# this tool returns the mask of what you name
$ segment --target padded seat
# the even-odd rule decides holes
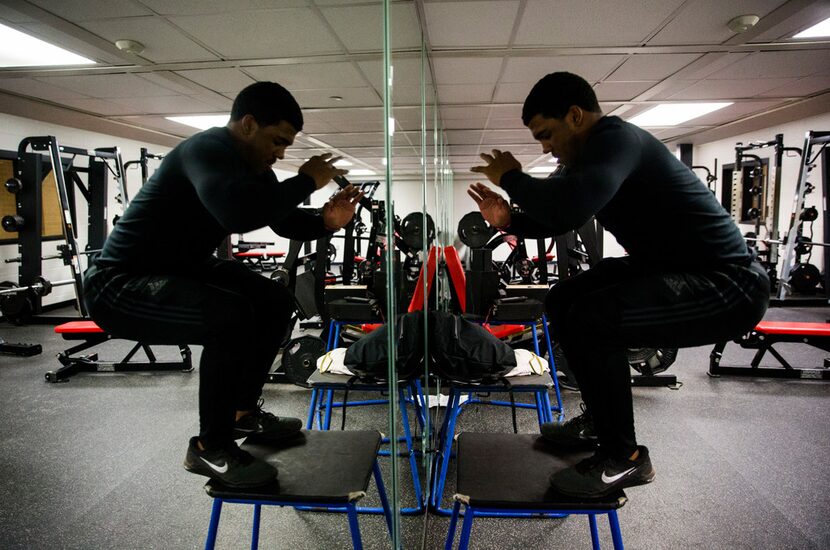
[[[514,433],[516,429],[515,408],[535,409],[539,426],[548,422],[553,422],[552,408],[548,391],[554,386],[554,381],[550,373],[540,375],[522,376],[512,377],[501,382],[485,384],[468,384],[449,381],[449,394],[447,406],[438,436],[437,451],[434,474],[432,480],[432,506],[439,513],[446,515],[450,514],[450,508],[442,508],[445,483],[450,462],[457,420],[463,409],[472,404],[482,403],[491,405],[512,407]],[[534,396],[535,404],[515,403],[511,397],[511,401],[484,400],[476,395],[499,393],[529,393]],[[462,403],[463,394],[469,394],[469,398]],[[562,415],[558,414],[556,419],[562,421]]]
[[[474,516],[488,514],[526,513],[539,514],[554,512],[562,514],[582,514],[588,516],[593,548],[600,548],[595,515],[608,515],[615,550],[622,550],[623,544],[616,511],[628,501],[622,490],[600,499],[579,499],[558,494],[550,488],[549,478],[552,473],[567,468],[588,457],[592,453],[561,451],[538,435],[528,434],[480,433],[464,432],[458,438],[458,453],[457,491],[446,544],[447,550],[453,547],[457,521],[463,505],[464,522],[458,548],[462,550],[468,547]],[[494,547],[498,547],[498,541],[489,541]]]
[[[225,486],[214,480],[209,480],[204,489],[214,500],[205,548],[214,548],[223,502],[255,505],[251,548],[257,548],[258,542],[261,506],[323,507],[348,512],[353,548],[361,548],[362,544],[357,521],[356,503],[367,494],[370,478],[374,475],[388,526],[392,520],[376,456],[382,437],[377,431],[321,432],[304,430],[301,435],[276,448],[262,445],[243,444],[242,449],[276,466],[280,475],[273,484],[252,488],[238,489]]]
[[[781,378],[830,379],[830,368],[828,368],[828,358],[821,367],[796,367],[791,364],[773,346],[779,343],[793,343],[806,344],[830,352],[830,323],[770,321],[760,321],[752,331],[735,340],[742,348],[758,350],[748,366],[722,366],[721,361],[727,342],[720,342],[715,345],[710,355],[709,375],[715,377],[722,375],[757,376]],[[759,366],[767,351],[780,363],[780,367]]]
[[[126,372],[149,371],[174,371],[191,372],[193,368],[191,358],[191,351],[187,345],[178,345],[181,360],[175,361],[161,361],[157,360],[150,346],[141,342],[136,342],[128,353],[119,361],[108,362],[99,360],[97,352],[79,356],[75,354],[116,338],[101,328],[94,321],[87,319],[64,323],[54,328],[55,333],[60,334],[65,340],[82,342],[58,354],[58,359],[62,366],[56,370],[46,372],[45,377],[48,382],[64,381],[78,372]],[[136,361],[132,359],[139,350],[143,350],[147,361]]]

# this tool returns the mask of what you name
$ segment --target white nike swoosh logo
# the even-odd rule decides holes
[[[633,471],[637,467],[633,467],[620,473],[613,476],[607,476],[604,470],[601,476],[602,482],[608,484],[612,483],[616,481],[627,474]]]
[[[222,466],[221,467],[214,464],[208,461],[202,457],[199,458],[205,463],[212,469],[218,473],[222,474],[227,472],[228,470],[228,464],[226,463]]]

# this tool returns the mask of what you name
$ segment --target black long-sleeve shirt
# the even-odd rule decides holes
[[[738,228],[707,187],[657,139],[647,132],[616,117],[603,117],[592,128],[577,163],[542,181],[516,170],[503,174],[499,184],[526,214],[513,213],[509,232],[526,237],[538,237],[558,235],[580,227],[593,216],[617,239],[633,260],[667,267],[690,268],[731,263],[748,264],[751,256]]]
[[[312,240],[330,233],[324,228],[322,217],[296,207],[316,189],[311,176],[301,174],[280,183],[271,169],[255,174],[245,163],[227,128],[213,128],[195,135],[178,145],[166,156],[157,170],[136,195],[108,238],[97,261],[100,267],[117,266],[134,273],[186,273],[202,264],[229,233],[241,233],[268,226],[282,236],[302,240]]]

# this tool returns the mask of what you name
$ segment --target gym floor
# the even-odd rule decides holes
[[[202,488],[204,479],[185,472],[181,465],[189,437],[197,432],[198,373],[80,374],[61,384],[45,383],[44,373],[57,367],[56,353],[70,346],[44,325],[14,326],[3,324],[0,335],[10,342],[42,343],[43,354],[28,358],[0,356],[0,548],[159,549],[191,549],[203,546],[212,504]],[[649,446],[658,476],[652,485],[628,489],[629,503],[619,512],[624,541],[628,549],[813,549],[830,548],[830,472],[826,458],[830,455],[830,386],[827,382],[754,378],[709,378],[706,373],[711,346],[681,350],[672,371],[682,383],[682,389],[634,388],[639,442]],[[587,520],[578,516],[561,519],[476,519],[471,542],[472,549],[591,548]],[[292,549],[346,548],[350,546],[346,516],[264,507],[260,542],[263,548]],[[425,515],[402,518],[404,549],[443,548],[449,518]],[[251,507],[225,505],[216,548],[243,548],[249,546]],[[267,384],[265,391],[266,408],[283,415],[306,416],[310,391],[296,386]],[[459,430],[508,431],[512,428],[508,409],[472,405],[461,415]],[[384,408],[362,407],[349,410],[347,428],[383,429],[387,418]],[[382,517],[362,516],[360,522],[365,549],[390,548]],[[789,344],[779,348],[794,365],[820,366],[827,353],[808,346]],[[766,319],[826,322],[828,309],[770,309]],[[752,352],[729,345],[722,364],[748,364]],[[401,493],[404,505],[411,505],[408,466],[402,461]],[[535,432],[535,414],[519,410],[519,431]],[[568,417],[578,413],[579,394],[562,392]],[[599,520],[603,546],[612,547],[606,521]],[[112,356],[126,351],[127,343],[110,343]],[[175,348],[162,348],[175,359]]]

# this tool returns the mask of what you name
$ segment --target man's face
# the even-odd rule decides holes
[[[249,166],[257,173],[267,171],[276,161],[284,158],[286,148],[293,144],[297,131],[289,122],[281,121],[275,125],[260,126],[252,117],[245,127],[245,152]]]
[[[578,145],[578,140],[573,125],[569,122],[570,112],[563,119],[547,118],[540,114],[535,115],[529,122],[527,126],[533,136],[542,146],[543,152],[558,158],[560,163],[567,166],[575,161]]]

